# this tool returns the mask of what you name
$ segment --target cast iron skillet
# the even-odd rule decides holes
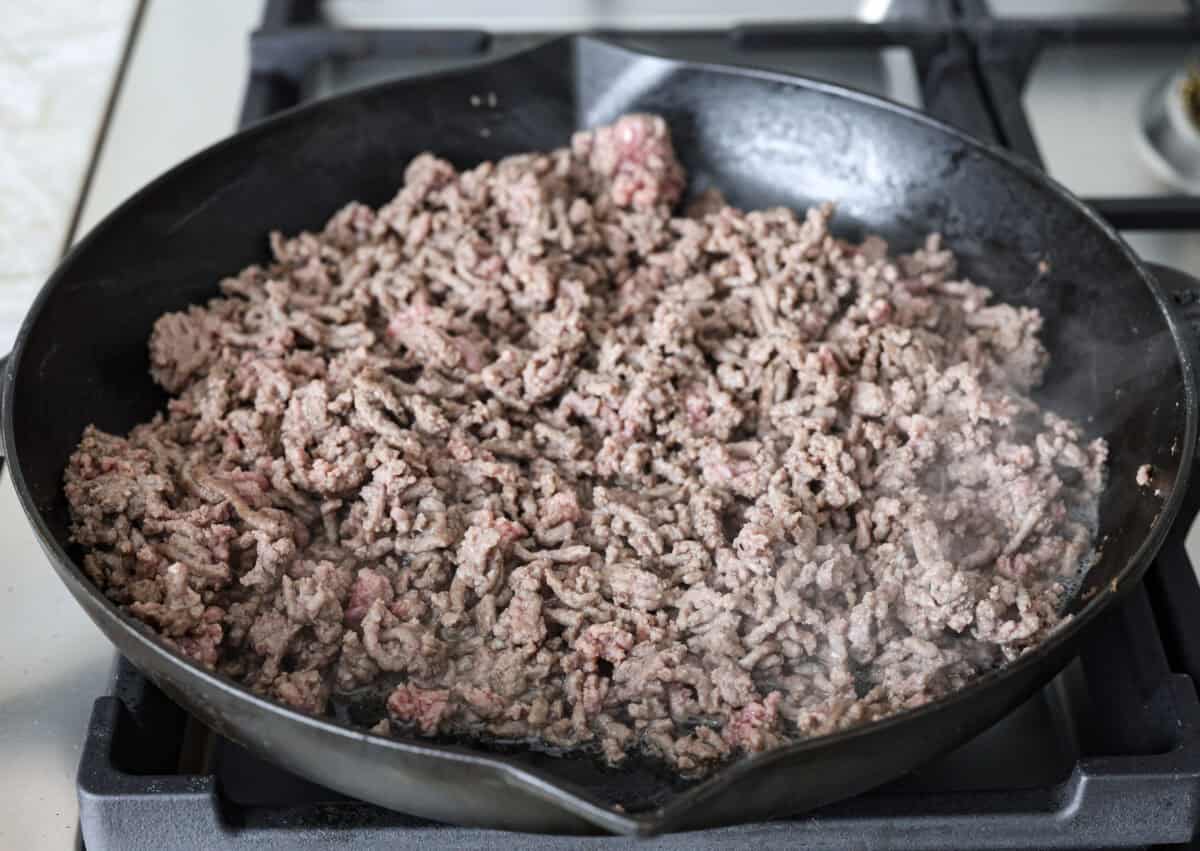
[[[1197,428],[1193,355],[1159,285],[1115,233],[1080,202],[1032,167],[913,111],[839,86],[764,72],[684,63],[635,53],[591,38],[574,36],[474,69],[375,86],[283,114],[213,146],[153,182],[106,219],[66,259],[42,290],[22,327],[5,376],[3,438],[18,497],[54,568],[78,601],[119,650],[180,704],[220,732],[307,778],[362,799],[442,821],[530,831],[652,833],[777,817],[858,793],[966,740],[1018,705],[1066,663],[1089,626],[1141,577],[1177,512],[1190,471]],[[913,248],[930,228],[941,230],[969,276],[993,288],[1000,299],[1040,307],[1054,364],[1041,396],[1062,413],[1081,418],[1111,444],[1111,480],[1101,510],[1102,553],[1071,607],[1075,618],[1038,649],[939,702],[872,725],[741,760],[698,785],[681,784],[645,765],[605,771],[586,759],[555,758],[526,751],[499,753],[474,746],[387,739],[271,703],[177,655],[103,597],[81,572],[69,536],[61,472],[86,423],[122,433],[163,407],[165,398],[149,379],[146,340],[156,316],[214,296],[218,279],[266,256],[266,232],[313,229],[351,198],[375,205],[391,198],[412,155],[431,149],[465,167],[486,158],[562,145],[577,128],[608,122],[632,109],[665,115],[694,190],[715,184],[742,207],[838,200],[835,228],[849,236],[880,232],[898,249]],[[1160,496],[1134,485],[1136,469],[1153,463]],[[473,106],[487,93],[495,93],[495,108]]]

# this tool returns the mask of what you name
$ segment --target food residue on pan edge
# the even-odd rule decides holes
[[[549,153],[516,156],[461,172],[430,154],[414,159],[397,196],[377,211],[351,202],[319,233],[271,234],[272,261],[221,281],[221,298],[159,319],[150,342],[153,376],[172,396],[165,412],[121,438],[89,426],[66,471],[66,491],[86,573],[112,598],[191,658],[303,711],[325,712],[331,693],[379,688],[391,720],[377,731],[463,734],[596,749],[614,763],[639,747],[687,774],[701,774],[731,756],[853,726],[931,701],[1037,644],[1062,621],[1058,612],[1088,553],[1107,447],[1028,398],[1046,364],[1037,311],[990,302],[990,291],[955,276],[955,259],[935,234],[915,253],[892,257],[878,237],[855,245],[829,235],[831,209],[739,211],[711,192],[676,216],[685,181],[661,118],[632,114]]]

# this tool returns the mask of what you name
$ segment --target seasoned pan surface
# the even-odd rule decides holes
[[[1087,208],[1031,167],[906,108],[835,86],[756,71],[693,65],[636,53],[578,36],[471,70],[383,84],[291,111],[219,143],[155,181],[105,220],[64,262],[41,292],[23,327],[5,376],[3,438],[17,493],[53,565],[76,599],[120,650],[176,700],[211,726],[297,772],[354,796],[433,819],[522,830],[652,832],[749,821],[798,812],[884,782],[979,731],[1024,700],[1066,662],[1091,622],[1142,575],[1177,511],[1192,460],[1196,423],[1192,354],[1156,282],[1117,236]],[[61,487],[63,468],[86,423],[119,433],[150,417],[166,400],[149,378],[145,341],[157,316],[212,297],[219,278],[266,256],[265,233],[316,228],[350,198],[379,205],[393,193],[411,156],[430,149],[462,166],[512,153],[555,147],[577,129],[604,123],[633,110],[665,116],[694,191],[717,185],[735,205],[755,207],[838,201],[835,230],[850,237],[879,232],[897,249],[911,249],[931,230],[941,230],[969,277],[992,288],[1000,300],[1035,306],[1045,315],[1052,370],[1041,393],[1045,403],[1110,441],[1110,482],[1101,505],[1101,556],[1078,591],[1070,623],[1034,652],[937,703],[861,728],[744,759],[699,784],[688,784],[644,764],[611,771],[586,760],[381,737],[270,703],[174,654],[102,596],[78,568]],[[1134,486],[1137,468],[1152,463],[1158,495]]]

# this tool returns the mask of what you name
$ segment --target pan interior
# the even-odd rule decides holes
[[[1074,608],[1123,574],[1174,486],[1187,418],[1183,366],[1159,304],[1128,254],[1089,217],[1045,184],[941,129],[869,100],[849,99],[823,87],[679,65],[586,40],[558,42],[497,65],[410,85],[383,85],[291,115],[226,144],[173,171],[114,215],[63,265],[25,325],[14,376],[12,457],[18,478],[58,546],[71,551],[61,471],[86,424],[121,433],[163,407],[166,397],[149,380],[146,341],[157,316],[215,296],[219,278],[267,258],[267,232],[319,228],[330,214],[352,198],[377,206],[392,197],[412,156],[430,149],[464,167],[503,155],[561,145],[580,127],[607,122],[628,111],[651,111],[665,116],[694,191],[718,186],[734,204],[750,208],[782,204],[796,209],[826,199],[838,202],[835,230],[851,238],[879,232],[899,251],[917,246],[929,230],[941,230],[969,277],[992,288],[998,299],[1039,308],[1047,319],[1044,338],[1054,357],[1041,399],[1060,413],[1080,419],[1111,446],[1110,481],[1101,505],[1102,554],[1081,586]],[[521,749],[516,758],[611,801],[657,805],[681,791],[681,782],[646,765],[615,772],[586,759],[559,759]],[[1137,468],[1153,463],[1161,498],[1134,485]]]

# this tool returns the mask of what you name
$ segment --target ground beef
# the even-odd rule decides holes
[[[934,234],[914,253],[891,257],[879,238],[852,245],[829,234],[831,209],[739,211],[710,191],[682,217],[672,213],[685,184],[662,119],[632,114],[552,152],[508,157],[464,172],[429,154],[412,161],[398,196],[378,210],[350,203],[318,233],[270,236],[274,260],[221,282],[222,297],[159,319],[150,342],[152,376],[173,395],[165,413],[120,438],[89,426],[66,471],[65,488],[86,573],[113,599],[192,659],[304,711],[326,712],[331,695],[374,691],[391,717],[378,731],[525,738],[558,747],[591,747],[614,763],[638,747],[693,775],[735,755],[845,728],[930,702],[1034,646],[1061,623],[1061,605],[1086,556],[1105,463],[1105,444],[1029,399],[1047,361],[1036,310],[992,303],[989,291],[956,275],[955,258]]]

